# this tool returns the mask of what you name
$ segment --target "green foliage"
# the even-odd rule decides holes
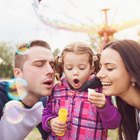
[[[13,44],[2,42],[0,44],[0,56],[4,61],[6,64],[11,64],[13,60],[14,49],[12,45]]]
[[[0,59],[1,57],[4,62],[0,64],[0,77],[3,78],[10,78],[13,76],[12,72],[13,74],[12,69],[12,65],[14,53],[14,49],[12,45],[12,44],[4,42],[1,42],[0,45]]]
[[[54,57],[56,57],[60,52],[59,48],[56,48],[53,52]]]
[[[0,78],[12,78],[13,76],[12,65],[8,64],[10,65],[2,64],[0,64]]]
[[[116,130],[108,130],[108,140],[119,140],[118,133],[118,129],[114,129]]]

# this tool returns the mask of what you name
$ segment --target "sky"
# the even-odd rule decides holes
[[[82,0],[83,4],[78,5],[81,0],[58,0],[51,0],[42,0],[42,5],[45,6],[45,10],[39,11],[39,16],[34,12],[33,5],[34,0],[0,0],[0,41],[15,42],[13,43],[26,42],[35,39],[41,39],[45,40],[50,44],[52,49],[58,48],[63,49],[65,45],[73,41],[80,41],[89,42],[89,38],[87,34],[83,33],[72,32],[63,30],[59,30],[51,27],[41,22],[40,18],[42,15],[46,17],[45,13],[48,13],[46,4],[50,8],[50,12],[49,16],[50,20],[57,19],[61,19],[61,21],[65,21],[75,25],[79,25],[79,23],[82,23],[89,26],[96,25],[104,21],[102,14],[97,11],[105,6],[108,6],[113,5],[114,11],[110,12],[109,22],[122,24],[124,20],[137,18],[138,16],[140,19],[140,7],[139,9],[140,2],[139,0],[86,0]],[[123,31],[117,34],[118,38],[129,38],[127,37],[133,38],[134,30],[132,27],[129,31]],[[83,12],[75,11],[75,9],[69,5],[64,6],[65,1],[71,1],[80,7],[75,7]],[[60,17],[57,7],[58,8],[65,11],[65,16]],[[75,19],[70,21],[66,17],[70,17],[74,16]],[[90,18],[85,19],[84,15],[88,15]],[[78,18],[80,22],[74,22]],[[60,1],[63,3],[64,4],[60,4]],[[138,26],[137,30],[140,29]],[[89,20],[92,19],[92,22]],[[107,1],[108,1],[108,5],[107,5]]]
[[[0,41],[5,41],[12,42],[16,43],[25,42],[35,39],[42,39],[48,41],[48,42],[51,46],[52,49],[59,48],[61,49],[70,42],[72,41],[88,40],[88,36],[86,34],[78,33],[74,33],[61,30],[59,30],[59,31],[53,28],[51,28],[43,24],[36,15],[33,9],[32,2],[33,4],[33,0],[0,0]]]

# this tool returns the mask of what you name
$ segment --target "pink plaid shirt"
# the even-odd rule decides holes
[[[120,122],[120,115],[118,111],[115,106],[113,106],[108,98],[107,99],[107,103],[105,109],[99,109],[94,105],[88,101],[88,96],[87,91],[73,90],[70,88],[68,83],[65,78],[62,82],[62,85],[56,85],[54,89],[52,97],[46,108],[44,109],[43,114],[43,126],[44,130],[49,131],[47,132],[51,131],[50,127],[47,125],[46,127],[46,122],[52,118],[58,116],[58,112],[60,108],[67,108],[68,112],[68,126],[64,136],[60,137],[57,136],[53,134],[53,133],[49,135],[48,139],[51,140],[106,140],[107,138],[107,128],[115,128],[119,126]],[[110,112],[105,112],[108,110]]]

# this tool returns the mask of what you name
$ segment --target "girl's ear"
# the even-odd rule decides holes
[[[23,76],[22,70],[19,68],[15,68],[13,69],[14,77],[19,78]]]

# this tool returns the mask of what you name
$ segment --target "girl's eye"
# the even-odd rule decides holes
[[[72,70],[72,68],[67,68],[67,70]]]
[[[86,68],[79,68],[80,70],[84,70]]]
[[[70,65],[65,65],[64,67],[68,70],[72,70],[74,68]]]
[[[83,70],[87,67],[86,66],[82,64],[80,65],[79,66],[79,70]]]

